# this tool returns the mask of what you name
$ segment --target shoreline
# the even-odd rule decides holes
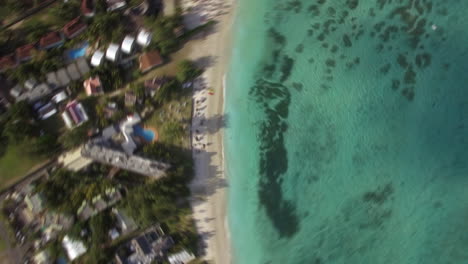
[[[201,39],[194,40],[188,57],[206,70],[194,83],[193,92],[192,130],[191,137],[195,176],[189,186],[191,191],[190,201],[193,213],[193,217],[200,239],[199,256],[205,260],[223,264],[231,263],[232,259],[227,213],[227,196],[228,186],[224,163],[224,128],[226,120],[224,115],[225,99],[225,78],[231,51],[232,28],[234,20],[235,0],[211,0],[205,1],[201,4],[188,0],[183,0],[182,4],[185,10],[189,10],[189,15],[186,22],[191,23],[197,19],[205,20],[212,19],[217,21],[214,32],[203,33]]]

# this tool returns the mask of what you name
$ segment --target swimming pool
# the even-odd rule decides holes
[[[69,50],[66,52],[67,56],[70,60],[74,60],[81,57],[85,56],[87,48],[88,48],[89,44],[86,42],[84,43],[83,43],[81,47],[74,49]]]
[[[156,136],[154,131],[150,130],[146,130],[141,127],[142,126],[137,125],[133,127],[134,129],[134,134],[138,136],[143,138],[145,141],[149,142],[153,142]]]

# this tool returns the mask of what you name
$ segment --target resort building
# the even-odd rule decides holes
[[[18,66],[18,62],[17,62],[15,54],[11,54],[0,58],[0,72],[3,72],[9,69],[12,69]]]
[[[81,5],[81,10],[82,14],[86,17],[92,17],[95,15],[94,6],[93,0],[82,0]]]
[[[120,56],[120,46],[116,44],[112,43],[111,43],[108,47],[106,51],[106,59],[108,59],[110,61],[115,62],[119,60]]]
[[[95,67],[99,67],[102,64],[104,56],[105,55],[104,52],[97,50],[92,56],[91,61],[91,65]]]
[[[64,41],[62,34],[60,32],[56,31],[57,32],[51,32],[46,35],[40,39],[39,44],[39,48],[43,50],[45,50],[57,47],[63,45]]]
[[[120,231],[122,234],[126,234],[131,232],[137,229],[137,226],[133,219],[126,214],[121,210],[116,209],[118,208],[114,208],[113,207],[112,212],[115,216],[116,222],[116,226]]]
[[[86,94],[89,96],[101,94],[105,93],[103,91],[99,77],[100,76],[96,76],[95,78],[91,77],[83,82],[83,84]]]
[[[37,215],[44,211],[44,199],[41,194],[37,193],[32,195],[30,193],[26,195],[24,200],[27,207],[32,213],[33,215]]]
[[[107,6],[107,11],[109,12],[124,8],[126,5],[126,1],[124,0],[106,0]]]
[[[36,50],[33,44],[27,44],[16,49],[16,55],[17,59],[20,63],[28,61],[32,59],[33,54]]]
[[[65,250],[70,261],[72,261],[79,257],[85,253],[86,253],[87,249],[83,243],[83,242],[76,240],[72,239],[67,234],[62,241],[62,245]]]
[[[84,23],[80,22],[80,17],[78,17],[74,19],[66,24],[63,28],[64,35],[69,39],[72,39],[81,34],[85,30],[87,26]]]
[[[154,68],[163,64],[163,62],[162,58],[159,53],[160,52],[154,51],[150,51],[152,52],[146,52],[139,56],[139,65],[141,72],[145,73],[146,72]]]
[[[121,47],[122,52],[126,54],[131,54],[134,48],[135,42],[135,38],[131,36],[127,35],[122,42]]]
[[[141,29],[138,34],[137,37],[137,44],[143,47],[147,47],[150,45],[152,38],[152,37],[151,33],[143,29]]]
[[[62,114],[62,117],[67,127],[67,128],[71,129],[76,126],[78,126],[87,121],[88,119],[87,113],[85,111],[81,103],[79,103],[75,100],[71,102],[70,102],[66,105],[65,110]]]

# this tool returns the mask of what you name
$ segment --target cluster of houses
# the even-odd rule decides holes
[[[27,44],[17,48],[14,53],[4,56],[0,58],[0,72],[15,68],[20,64],[28,61],[32,59],[36,51],[41,50],[47,50],[63,45],[65,39],[72,39],[83,33],[86,28],[87,27],[85,23],[81,22],[79,16],[69,22],[63,27],[61,31],[50,32],[41,38],[38,43],[33,43]]]

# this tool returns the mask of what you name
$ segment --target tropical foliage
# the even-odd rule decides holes
[[[182,60],[178,65],[177,72],[176,76],[178,80],[182,83],[193,80],[194,79],[199,76],[203,72],[201,69],[197,68],[195,64],[191,61],[187,60]]]

